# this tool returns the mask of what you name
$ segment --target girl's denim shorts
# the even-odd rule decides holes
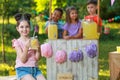
[[[16,68],[17,80],[21,80],[21,77],[22,79],[25,75],[30,74],[31,75],[36,79],[37,76],[41,74],[42,74],[40,70],[36,67],[18,67],[20,68]]]

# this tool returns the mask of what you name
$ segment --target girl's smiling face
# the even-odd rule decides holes
[[[19,26],[16,27],[17,31],[19,32],[20,36],[28,36],[30,32],[30,26],[27,21],[24,20],[20,22]]]
[[[70,12],[70,16],[71,20],[76,20],[76,19],[78,16],[77,11],[75,10],[71,10]]]

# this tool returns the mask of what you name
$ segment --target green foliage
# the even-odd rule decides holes
[[[86,5],[86,0],[80,1],[82,0],[66,0],[68,1],[64,0],[52,0],[52,10],[53,12],[54,8],[59,7],[63,9],[65,12],[66,8],[66,7],[71,6],[73,6],[77,7],[78,10],[80,14],[79,13],[80,18],[83,18],[86,13],[87,13],[86,11],[86,7],[85,3]],[[48,1],[50,0],[45,1],[45,0],[40,1],[42,0],[34,0],[36,3],[36,9],[35,10],[40,13],[43,13],[45,15],[49,15],[49,10],[50,6],[48,6],[50,2]]]
[[[44,11],[44,10],[49,8],[50,7],[46,5],[50,5],[49,4],[49,0],[34,0],[34,2],[35,2],[37,7],[36,8],[35,10],[38,12],[40,12]],[[47,8],[45,7],[46,6],[47,6]]]
[[[9,71],[7,70],[3,70],[5,71],[0,71],[0,76],[8,76],[9,75]]]
[[[49,3],[50,5],[50,0],[34,0],[34,1],[36,4],[36,8],[34,9],[38,12],[36,13],[41,13],[45,15],[46,17],[46,15],[49,16],[49,10],[50,6]],[[57,6],[58,7],[59,7],[63,9],[64,10],[67,4],[66,0],[52,0],[52,7],[51,5],[52,9],[52,10],[51,14]]]
[[[120,5],[119,7],[120,1],[119,0],[115,0],[114,4],[112,5],[114,6],[111,6],[111,2],[110,1],[112,0],[101,0],[101,2],[100,6],[101,4],[100,9],[100,13],[102,18],[105,19],[112,18],[116,16],[119,16],[120,15],[119,11],[120,13]]]
[[[66,6],[74,6],[78,9],[78,13],[80,14],[78,14],[81,19],[83,19],[85,15],[87,15],[86,2],[88,0],[67,0],[67,4],[69,4]]]
[[[12,16],[17,13],[20,12],[30,12],[30,14],[33,8],[34,10],[35,4],[33,1],[34,0],[14,0],[16,1],[10,0],[0,0],[0,3],[3,3],[1,4],[0,5],[1,6],[0,9],[1,10],[0,14],[6,16],[4,17]]]
[[[118,29],[111,29],[109,34],[105,35],[107,34],[102,34],[100,38],[100,40],[102,40],[106,41],[110,40],[114,41],[115,40],[120,39],[120,35],[119,37],[120,33],[119,32],[120,30]],[[114,33],[114,34],[113,35],[113,33]]]
[[[55,7],[61,7],[65,12],[66,7],[70,6],[74,6],[78,9],[79,13],[79,17],[83,19],[86,14],[87,16],[86,4],[87,0],[52,0],[53,2],[52,9],[53,11]],[[100,15],[102,19],[106,19],[114,17],[120,15],[119,11],[120,13],[120,5],[119,7],[120,1],[119,0],[115,0],[115,2],[112,7],[111,4],[110,0],[100,0]],[[49,6],[49,1],[47,0],[48,1],[43,0],[45,1],[34,0],[36,3],[37,8],[36,9],[37,12],[41,12],[45,14],[45,15],[49,15],[49,9],[48,4]]]

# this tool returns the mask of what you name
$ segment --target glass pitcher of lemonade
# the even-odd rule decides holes
[[[90,21],[82,20],[83,34],[83,39],[99,39],[99,33],[97,31],[97,25],[94,21]]]
[[[54,23],[49,23],[48,28],[48,39],[57,39],[58,37],[58,29],[56,24]]]

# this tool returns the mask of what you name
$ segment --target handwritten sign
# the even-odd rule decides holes
[[[73,80],[73,74],[71,73],[58,73],[57,76],[57,80]]]

